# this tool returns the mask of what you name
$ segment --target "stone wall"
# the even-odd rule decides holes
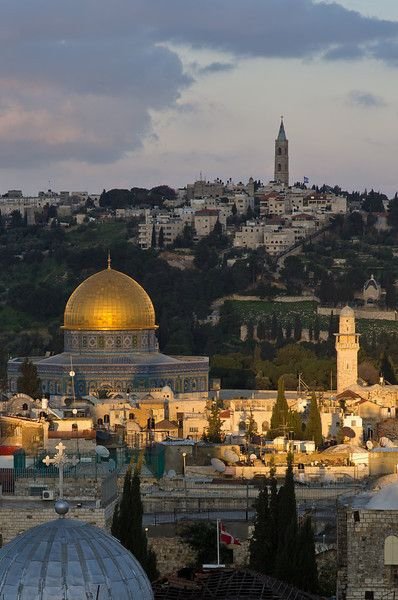
[[[91,477],[80,477],[75,479],[69,478],[64,478],[64,496],[69,499],[90,500],[101,498],[101,488],[102,480]],[[59,485],[58,475],[57,477],[35,477],[34,479],[24,478],[18,478],[15,482],[15,496],[30,496],[30,488],[33,486],[41,486],[46,489],[52,490],[57,493]]]
[[[156,554],[158,570],[161,576],[172,573],[192,563],[195,559],[195,553],[189,544],[185,543],[178,537],[158,537],[154,538],[149,538],[149,545],[152,547]]]
[[[337,596],[338,600],[364,600],[366,591],[368,598],[373,593],[374,600],[380,600],[387,594],[398,594],[398,582],[394,577],[393,567],[384,564],[384,541],[390,535],[398,535],[398,510],[375,510],[357,509],[349,507],[345,509],[340,508],[338,512],[338,577]]]
[[[47,503],[43,501],[26,501],[18,499],[12,501],[8,499],[0,504],[0,534],[2,544],[8,543],[16,536],[33,527],[58,518],[54,510],[52,502]],[[110,529],[115,502],[109,504],[106,508],[97,508],[93,506],[83,506],[79,508],[71,506],[68,517],[80,520],[104,529]]]
[[[185,543],[179,536],[169,537],[149,537],[149,544],[156,553],[158,570],[161,576],[173,573],[184,567],[188,566],[195,561],[195,553],[189,544]],[[242,541],[241,546],[236,546],[233,551],[233,564],[236,566],[243,566],[247,565],[248,559],[248,549],[249,545],[248,541]]]
[[[361,309],[355,308],[355,317],[358,319],[379,320],[398,321],[398,312],[396,311],[381,310],[367,309]],[[340,308],[317,307],[317,315],[328,316],[333,312],[334,315],[339,315],[341,310]]]

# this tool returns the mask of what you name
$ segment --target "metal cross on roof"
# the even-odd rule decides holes
[[[64,465],[69,463],[73,466],[75,466],[79,463],[79,459],[74,455],[70,460],[64,452],[66,446],[61,442],[56,446],[57,452],[52,459],[48,454],[42,461],[47,467],[53,465],[59,469],[59,498],[63,498],[63,491],[64,469]]]

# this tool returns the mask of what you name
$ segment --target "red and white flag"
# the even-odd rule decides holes
[[[241,544],[238,538],[236,538],[226,530],[224,525],[221,521],[220,524],[220,542],[227,545],[241,545]]]

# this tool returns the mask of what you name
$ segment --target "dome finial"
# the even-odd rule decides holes
[[[69,509],[69,505],[67,501],[61,498],[55,502],[54,508],[56,513],[62,518],[68,513]]]
[[[108,250],[108,257],[107,261],[108,267],[106,268],[111,269],[111,261],[110,250]]]

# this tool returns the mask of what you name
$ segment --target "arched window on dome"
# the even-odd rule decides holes
[[[102,418],[98,418],[97,420],[97,424],[98,426],[102,426],[103,424],[103,420]]]
[[[28,411],[28,405],[27,403],[23,403],[22,408],[23,411]]]
[[[109,424],[110,422],[110,418],[109,414],[105,414],[103,420],[104,424]]]

